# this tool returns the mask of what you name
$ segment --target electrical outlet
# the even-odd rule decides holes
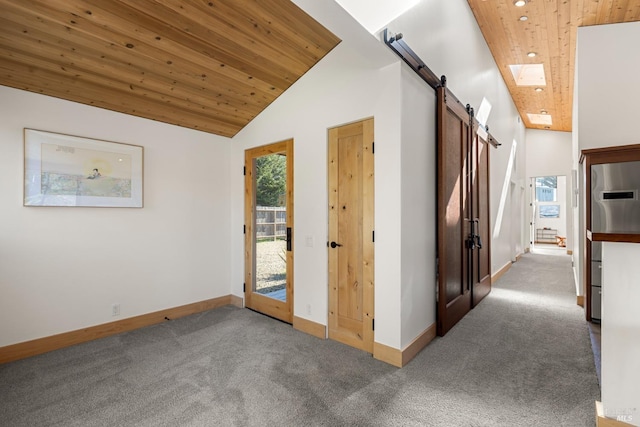
[[[120,304],[113,304],[112,307],[112,316],[116,316],[120,315]]]

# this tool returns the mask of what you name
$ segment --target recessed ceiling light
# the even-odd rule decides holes
[[[535,88],[535,91],[538,92],[542,92],[543,90],[543,88],[539,87]]]
[[[529,57],[534,57],[538,54],[535,52],[528,52],[527,55]]]
[[[527,0],[516,0],[513,2],[514,6],[519,7],[523,7],[527,2]]]
[[[519,21],[526,21],[528,20],[528,16],[524,15],[519,17]]]

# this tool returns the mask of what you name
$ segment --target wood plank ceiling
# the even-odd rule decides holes
[[[341,41],[289,0],[0,0],[0,84],[229,137],[238,132]]]
[[[636,21],[640,20],[640,0],[530,0],[522,7],[516,7],[513,0],[467,0],[470,6],[524,122],[527,128],[548,129],[562,131],[572,131],[572,106],[577,27]],[[542,91],[536,92],[534,86],[517,86],[509,66],[517,64],[543,64],[546,78],[546,86],[541,86]],[[551,126],[531,124],[527,114],[540,114],[545,112],[551,116],[552,122]],[[536,57],[528,57],[528,52],[536,52]]]

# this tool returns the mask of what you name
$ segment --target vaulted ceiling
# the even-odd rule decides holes
[[[0,84],[229,137],[234,135],[255,117],[341,41],[289,0],[0,0]]]
[[[640,21],[640,0],[529,0],[521,7],[515,7],[515,0],[467,0],[493,55],[526,127],[531,128],[572,131],[572,107],[577,27],[584,26]],[[509,65],[543,64],[547,85],[517,86]],[[551,125],[531,123],[528,114],[539,114],[551,116]],[[536,53],[535,57],[527,56],[531,52]]]
[[[289,0],[0,0],[0,84],[225,136],[233,136],[341,41]],[[515,7],[515,0],[467,0],[507,85],[526,127],[571,131],[573,86],[577,26],[640,21],[640,0],[528,0],[523,7]],[[547,85],[517,86],[509,65],[542,64]],[[528,114],[549,115],[552,124],[533,124]]]

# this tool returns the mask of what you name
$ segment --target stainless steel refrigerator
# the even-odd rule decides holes
[[[591,233],[640,234],[640,161],[629,162],[598,164],[591,166]],[[601,321],[601,304],[602,290],[605,285],[602,280],[602,242],[594,241],[592,245],[591,262],[591,306],[592,320]]]

